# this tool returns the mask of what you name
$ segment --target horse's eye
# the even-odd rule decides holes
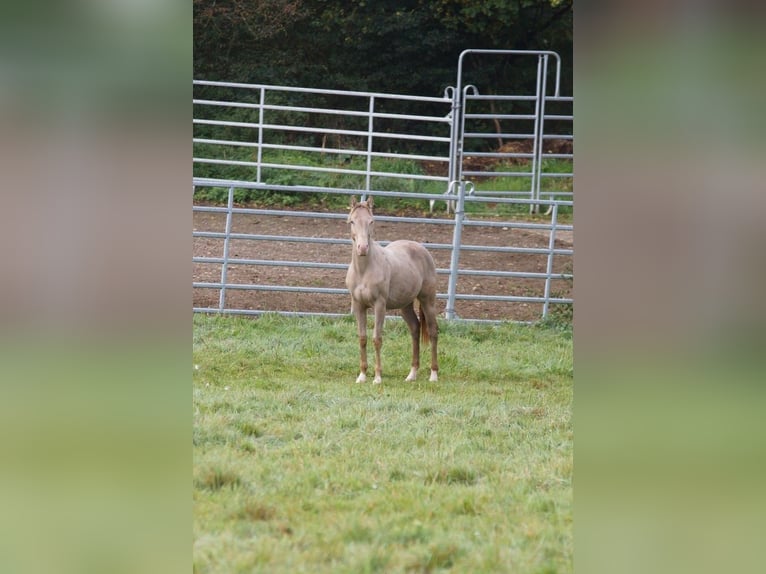
[[[350,222],[351,225],[354,225],[355,222],[352,220]]]

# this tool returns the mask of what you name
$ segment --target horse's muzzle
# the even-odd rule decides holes
[[[358,255],[362,256],[366,256],[368,252],[369,245],[367,244],[357,244],[357,251]]]

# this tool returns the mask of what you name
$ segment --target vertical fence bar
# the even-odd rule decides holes
[[[538,54],[535,102],[535,106],[533,134],[532,165],[531,169],[530,192],[530,200],[535,201],[535,175],[537,170],[538,160],[537,154],[538,144],[538,132],[540,116],[539,112],[540,106],[540,82],[542,63],[542,56]],[[535,203],[530,203],[530,213],[537,213],[538,209]]]
[[[545,127],[544,128],[547,84],[547,76],[548,54],[542,54],[542,68],[540,93],[539,124],[537,139],[537,171],[535,175],[535,196],[538,201],[541,196],[541,180],[543,168],[543,154]],[[539,205],[536,205],[537,213],[540,211]]]
[[[366,161],[365,189],[368,193],[371,189],[372,154],[373,148],[374,118],[375,101],[375,97],[371,95],[369,103],[368,130],[367,156]]]
[[[462,230],[464,217],[465,193],[465,182],[452,181],[450,186],[458,185],[458,197],[455,209],[455,225],[453,233],[453,239],[450,266],[450,270],[448,286],[448,295],[445,315],[448,320],[456,319],[455,308],[456,292],[459,268],[459,261],[460,249],[462,238]]]
[[[456,86],[452,90],[452,99],[448,183],[447,194],[454,193],[455,186],[459,184],[462,159],[461,147],[462,143],[462,132],[463,118],[461,97],[462,91],[462,69],[463,53],[458,60],[458,66]],[[459,253],[462,232],[463,200],[464,196],[458,190],[458,198],[454,210],[455,226],[453,230],[453,239],[448,282],[448,296],[445,311],[445,316],[447,320],[455,319],[455,299],[458,275]],[[445,89],[445,95],[449,92]]]
[[[463,88],[461,114],[460,112],[460,122],[458,143],[457,150],[457,180],[463,182],[463,159],[465,151],[465,126],[469,92],[473,93],[470,95],[478,95],[478,89],[473,85],[468,84]]]
[[[542,167],[542,156],[544,125],[545,101],[547,66],[548,57],[547,54],[540,54],[538,57],[535,109],[534,131],[531,186],[530,195],[533,202],[539,200],[540,198],[540,187]],[[530,213],[539,213],[539,204],[533,203],[530,206]]]
[[[260,105],[259,112],[258,135],[257,160],[257,173],[256,182],[261,184],[262,146],[263,148],[263,134],[264,116],[265,112],[264,108],[265,104],[265,88],[260,88],[260,99],[259,97]]]
[[[448,165],[447,188],[448,195],[451,190],[451,183],[454,179],[456,155],[458,132],[458,123],[457,119],[459,115],[459,96],[457,91],[454,87],[448,86],[444,92],[444,97],[452,100],[451,109],[449,113],[450,125],[450,136]]]
[[[549,303],[551,287],[551,277],[553,269],[553,263],[556,231],[557,227],[558,203],[551,204],[551,227],[549,240],[547,264],[546,267],[546,275],[544,291],[544,300],[542,316],[543,319],[547,317],[549,308]]]
[[[219,294],[219,311],[225,310],[225,299],[228,267],[229,255],[229,247],[232,224],[233,212],[233,207],[234,187],[229,187],[226,218],[222,268],[221,269],[221,288]]]

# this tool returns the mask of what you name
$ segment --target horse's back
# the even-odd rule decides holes
[[[417,242],[409,240],[399,240],[389,243],[385,248],[389,255],[389,261],[394,265],[414,265],[425,274],[435,273],[435,265],[432,257],[429,251],[421,244]]]

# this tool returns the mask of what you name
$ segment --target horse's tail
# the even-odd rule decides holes
[[[421,304],[419,307],[419,314],[420,330],[421,340],[422,344],[428,344],[430,341],[428,325],[426,317]]]

